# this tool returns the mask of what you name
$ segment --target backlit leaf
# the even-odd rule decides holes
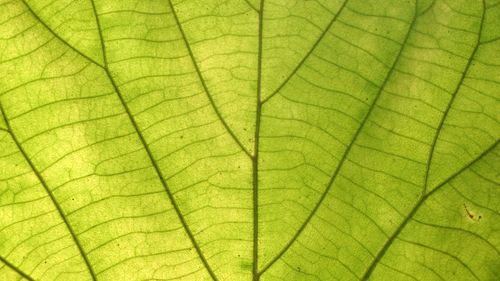
[[[319,280],[500,280],[500,0],[25,0],[0,0],[0,280],[225,280],[236,281]]]

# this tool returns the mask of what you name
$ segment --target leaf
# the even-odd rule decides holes
[[[379,1],[189,0],[111,1],[93,0],[0,0],[0,280],[497,280],[500,275],[500,113],[500,1],[458,0]]]

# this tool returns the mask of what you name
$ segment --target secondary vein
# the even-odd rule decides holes
[[[473,50],[464,69],[459,81],[448,103],[444,113],[440,121],[432,142],[428,157],[422,193],[423,194],[427,193],[428,182],[431,164],[433,159],[436,145],[439,137],[442,131],[443,126],[446,119],[458,93],[462,86],[465,78],[469,71],[476,53],[480,45],[480,41],[484,23],[485,13],[485,9],[486,11],[484,0],[483,1],[483,11],[481,17],[481,21],[478,33],[477,41]]]
[[[281,91],[281,90],[289,81],[296,73],[302,66],[309,57],[317,47],[322,40],[331,28],[345,7],[348,1],[349,0],[345,0],[335,15],[330,21],[319,37],[310,49],[303,58],[297,65],[294,69],[287,77],[269,96],[264,99],[263,98],[262,104],[266,103],[267,102],[278,93]]]
[[[11,263],[4,258],[0,256],[0,261],[2,262],[17,273],[24,278],[30,281],[34,281],[34,279]]]
[[[291,246],[296,241],[313,217],[330,191],[335,182],[335,181],[353,146],[358,137],[363,130],[378,100],[394,70],[400,58],[409,36],[416,20],[416,15],[414,11],[413,19],[408,28],[408,30],[394,61],[379,89],[369,108],[349,144],[343,154],[341,159],[327,185],[325,190],[309,215],[289,242],[284,247],[259,273],[261,275],[271,267],[276,261],[280,259]]]
[[[372,261],[370,265],[365,272],[361,280],[364,281],[368,280],[368,279],[380,260],[384,256],[386,252],[390,247],[395,239],[405,227],[425,201],[444,186],[470,167],[479,161],[490,152],[496,148],[499,142],[498,139],[497,141],[476,158],[439,184],[430,192],[422,196],[420,200],[416,203],[408,215],[396,230],[386,242],[376,256]]]
[[[240,141],[229,126],[222,116],[213,99],[208,88],[197,63],[186,35],[179,20],[171,0],[168,0],[169,6],[171,10],[173,15],[186,47],[198,77],[214,111],[224,127],[231,137],[235,142],[242,150],[248,157],[252,158],[251,154]]]
[[[92,6],[95,16],[99,34],[103,56],[104,64],[104,70],[129,118],[138,136],[159,179],[181,223],[188,237],[196,251],[202,263],[213,280],[217,280],[216,276],[207,261],[194,237],[194,236],[181,212],[181,211],[159,167],[157,162],[154,158],[152,153],[145,139],[123,96],[109,70],[106,53],[106,48],[98,15],[94,0],[91,0]]]
[[[362,280],[367,280],[380,261],[392,244],[395,239],[413,217],[422,204],[433,194],[439,189],[466,169],[486,155],[490,151],[494,149],[498,143],[498,140],[489,148],[485,151],[477,158],[464,167],[440,184],[435,187],[431,192],[427,193],[428,179],[430,169],[430,165],[433,157],[436,144],[445,120],[453,102],[463,82],[473,60],[475,54],[480,44],[480,40],[484,21],[485,11],[485,4],[483,0],[483,9],[477,42],[454,92],[441,119],[433,140],[429,153],[421,196],[411,211],[396,230],[386,242],[373,260],[363,276]]]
[[[37,178],[40,183],[43,187],[51,200],[57,211],[67,228],[72,238],[76,245],[79,252],[83,259],[85,264],[93,281],[97,280],[96,275],[87,257],[84,253],[84,250],[71,225],[67,219],[61,207],[50,189],[47,184],[45,180],[34,164],[28,156],[17,137],[14,133],[11,126],[3,107],[2,103],[0,101],[0,113],[3,117],[4,122],[7,128],[6,128],[16,146]]]
[[[259,9],[258,9],[248,0],[244,0],[251,9],[258,13],[259,13]]]
[[[94,64],[102,68],[104,66],[103,65],[86,55],[82,52],[73,46],[71,44],[61,37],[38,16],[31,7],[25,0],[22,0],[23,4],[24,4],[35,19],[47,29],[50,33],[67,46],[78,54]]]

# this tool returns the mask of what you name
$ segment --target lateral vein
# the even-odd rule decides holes
[[[60,216],[65,224],[83,259],[89,271],[92,280],[96,281],[96,275],[87,257],[84,253],[83,248],[73,229],[71,225],[64,214],[61,206],[60,206],[52,192],[48,186],[45,180],[34,164],[28,156],[15,134],[14,134],[9,121],[5,113],[2,103],[0,101],[0,113],[3,117],[8,132],[19,151],[23,156],[40,183],[43,187],[56,208]]]
[[[34,281],[34,279],[27,274],[25,272],[18,268],[7,260],[1,256],[0,257],[0,261],[4,263],[7,266],[13,270],[21,276],[26,279],[30,281]]]
[[[41,24],[55,37],[71,49],[81,56],[97,66],[103,68],[104,66],[88,56],[73,46],[68,42],[60,36],[39,17],[25,0],[21,0],[35,19]]]
[[[203,76],[196,61],[189,42],[186,36],[171,0],[168,0],[168,3],[173,15],[184,42],[185,45],[198,77],[209,101],[214,111],[224,127],[231,137],[235,142],[249,158],[252,158],[253,156],[245,147],[240,141],[224,119],[222,115],[216,105],[203,77]]]
[[[484,0],[483,1],[483,9],[480,27],[477,42],[460,79],[443,115],[437,128],[429,154],[428,159],[422,192],[419,199],[411,211],[396,230],[386,242],[383,246],[366,271],[361,280],[367,280],[380,261],[392,244],[395,239],[413,217],[422,204],[435,192],[473,164],[481,159],[489,152],[495,148],[498,143],[498,140],[489,148],[482,153],[478,157],[448,178],[428,193],[426,193],[428,184],[428,177],[430,169],[430,166],[434,153],[435,146],[448,113],[469,69],[480,43],[481,34],[486,10]]]
[[[406,218],[402,222],[396,230],[386,242],[373,260],[360,280],[364,281],[368,280],[371,274],[380,261],[392,244],[396,238],[405,227],[425,201],[444,186],[470,167],[479,161],[497,147],[499,141],[497,141],[476,158],[463,167],[455,173],[436,186],[432,191],[422,196],[420,200],[416,203]]]
[[[267,102],[278,93],[281,91],[281,90],[289,81],[296,73],[302,66],[309,57],[317,47],[322,40],[331,28],[345,7],[348,1],[349,0],[345,0],[335,15],[330,21],[319,37],[315,42],[311,48],[297,65],[294,69],[280,85],[267,97],[262,101],[262,105],[263,104]]]
[[[145,139],[123,96],[110,72],[107,61],[106,48],[98,15],[94,0],[91,0],[92,6],[95,16],[103,54],[104,68],[105,72],[129,118],[137,134],[160,181],[184,229],[188,237],[196,251],[202,263],[213,280],[217,281],[217,279],[206,258],[203,254],[200,247],[195,239],[193,234],[186,221],[165,179]]]
[[[258,9],[248,0],[244,0],[251,9],[258,13],[259,13],[259,9]]]
[[[311,220],[319,208],[334,184],[335,181],[355,142],[362,131],[374,108],[389,79],[392,75],[399,60],[410,34],[416,20],[416,15],[414,11],[413,19],[408,28],[408,30],[394,61],[378,91],[362,121],[346,149],[328,184],[325,190],[309,215],[295,234],[279,253],[258,273],[261,275],[272,266],[275,262],[279,260],[298,238]]]
[[[443,126],[446,119],[458,93],[469,71],[473,61],[476,53],[480,45],[480,41],[484,23],[485,13],[485,9],[486,11],[484,0],[483,1],[483,10],[481,18],[481,21],[478,33],[477,41],[464,69],[455,89],[452,94],[450,99],[440,121],[432,142],[428,157],[425,176],[424,180],[424,184],[422,194],[425,194],[427,191],[430,168],[434,155],[436,145],[439,137],[442,131]]]

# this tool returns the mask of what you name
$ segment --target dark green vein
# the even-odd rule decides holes
[[[460,259],[457,257],[451,254],[439,249],[420,243],[403,239],[399,238],[397,239],[406,243],[410,244],[439,253],[448,257],[454,260],[462,265],[476,280],[481,281],[478,277],[470,267]]]
[[[396,238],[405,227],[425,201],[444,186],[470,167],[479,161],[484,157],[490,152],[495,149],[499,141],[497,141],[476,158],[439,184],[430,192],[422,196],[421,197],[414,206],[406,218],[402,222],[396,230],[386,242],[378,253],[376,257],[374,258],[361,279],[363,281],[368,280],[371,274],[376,267],[379,262],[391,245]]]
[[[422,193],[425,194],[427,191],[428,183],[428,179],[433,158],[437,141],[442,131],[443,126],[455,99],[469,71],[473,61],[475,55],[480,45],[480,41],[483,28],[484,21],[485,15],[485,5],[484,0],[482,1],[483,7],[480,25],[478,33],[477,41],[473,50],[464,69],[462,74],[452,95],[443,114],[435,133],[431,146],[428,157],[426,168]]]
[[[224,119],[221,114],[214,101],[209,91],[204,78],[203,77],[198,65],[196,61],[189,42],[175,10],[171,0],[167,0],[175,20],[184,42],[187,50],[191,59],[196,72],[206,95],[209,100],[211,105],[222,124],[233,139],[236,143],[248,157],[252,158],[251,154],[240,141],[236,136]]]
[[[24,278],[31,281],[34,281],[34,279],[32,278],[27,274],[8,261],[4,258],[0,256],[0,261],[4,263],[7,266]]]
[[[262,58],[263,36],[264,4],[265,0],[260,0],[258,30],[258,41],[257,74],[257,87],[255,132],[254,139],[254,155],[252,159],[252,176],[253,192],[252,196],[253,204],[253,246],[252,279],[255,281],[260,281],[260,276],[258,271],[259,227],[259,199],[258,194],[259,182],[259,148],[262,104],[261,98],[262,86]]]
[[[262,105],[268,101],[280,91],[289,81],[302,66],[319,44],[331,28],[338,17],[341,13],[342,11],[345,7],[348,0],[345,0],[341,6],[338,11],[328,24],[319,37],[306,54],[303,58],[294,69],[280,85],[280,86],[267,97],[262,101]]]
[[[428,12],[435,6],[436,0],[432,0],[434,1],[431,3],[418,14],[419,17],[424,15]]]
[[[239,140],[229,126],[225,121],[222,116],[220,112],[216,106],[214,102],[203,77],[195,60],[189,44],[175,12],[172,5],[169,1],[171,7],[178,26],[182,35],[190,56],[193,62],[195,69],[210,103],[219,119],[227,131],[236,143],[249,158],[253,157],[250,153]],[[52,29],[40,18],[38,16],[24,0],[22,0],[26,7],[30,11],[34,18],[38,20],[52,35],[58,39],[68,47],[87,60],[97,66],[103,69],[108,72],[106,64],[104,65],[101,64],[89,57],[77,49],[68,42],[61,37]],[[101,31],[98,27],[98,32],[101,33]]]
[[[482,45],[492,43],[500,40],[500,37],[496,38],[493,38],[488,40],[482,41],[481,41],[480,45]]]
[[[405,272],[397,268],[390,266],[386,264],[381,264],[383,265],[387,268],[399,274],[411,279],[412,280],[416,281],[420,281],[413,276],[408,273]],[[399,280],[399,279],[400,278],[396,279]]]
[[[248,0],[244,0],[248,5],[252,9],[256,12],[259,13],[259,10]]]
[[[207,271],[213,280],[217,280],[214,274],[194,237],[194,236],[181,212],[181,211],[159,167],[157,162],[154,158],[152,153],[140,129],[116,83],[109,70],[106,53],[106,47],[105,45],[99,18],[94,0],[91,0],[92,6],[95,16],[101,44],[105,72],[117,95],[129,118],[141,142],[156,173],[179,219],[199,257]]]
[[[423,225],[434,228],[438,228],[450,231],[459,232],[463,232],[461,233],[466,234],[475,238],[483,242],[489,246],[492,250],[496,252],[496,253],[500,258],[500,250],[495,247],[490,241],[485,238],[484,238],[476,233],[466,229],[462,229],[460,228],[436,224],[424,222],[416,219],[412,220]]]
[[[0,103],[0,113],[3,117],[4,122],[11,137],[20,152],[23,156],[37,178],[40,183],[43,187],[56,208],[60,216],[65,224],[83,259],[89,271],[92,280],[96,281],[96,275],[87,257],[84,253],[83,248],[80,242],[76,236],[74,231],[72,227],[64,214],[62,208],[57,201],[52,192],[49,188],[45,180],[34,164],[28,156],[15,134],[14,134],[9,121],[4,110],[1,101]]]
[[[340,171],[347,159],[347,157],[353,147],[356,140],[363,130],[377,102],[387,83],[395,70],[395,68],[400,58],[405,45],[408,40],[410,34],[416,20],[416,9],[415,7],[413,18],[404,39],[391,67],[386,75],[384,80],[379,89],[368,110],[354,135],[342,156],[332,176],[320,198],[309,215],[296,233],[284,247],[259,273],[261,275],[285,254],[285,253],[298,238],[304,230],[315,214],[331,189]]]
[[[77,49],[64,39],[61,37],[38,16],[33,10],[30,5],[27,4],[25,0],[22,0],[22,1],[34,18],[41,24],[54,36],[71,49],[89,61],[98,66],[103,67],[103,65],[94,60]]]

